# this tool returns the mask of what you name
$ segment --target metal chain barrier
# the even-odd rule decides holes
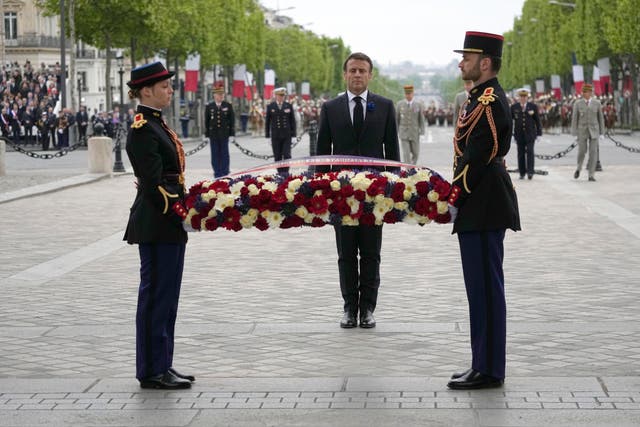
[[[209,144],[209,139],[207,138],[205,138],[198,146],[193,149],[190,150],[185,152],[185,156],[190,156],[196,153],[205,147]]]
[[[19,152],[33,158],[42,159],[50,159],[62,157],[72,151],[74,151],[85,144],[86,137],[77,143],[51,154],[48,153],[42,154],[32,151],[26,150],[19,145],[14,143],[14,142],[3,136],[2,138],[6,144],[10,146],[17,152]]]
[[[550,160],[557,159],[561,158],[565,156],[578,145],[577,140],[564,150],[553,155],[537,154],[534,155],[534,157],[539,159],[546,160]]]
[[[620,142],[614,139],[609,131],[608,130],[605,134],[607,138],[614,142],[617,147],[622,148],[630,152],[635,153],[640,153],[640,148],[638,147],[632,147],[626,146]]]
[[[244,154],[250,157],[256,158],[264,160],[269,160],[275,157],[272,155],[260,155],[253,152],[252,151],[241,146],[234,138],[230,141]],[[305,129],[301,135],[296,137],[296,141],[292,145],[292,149],[298,145],[302,138],[307,132],[309,130]]]

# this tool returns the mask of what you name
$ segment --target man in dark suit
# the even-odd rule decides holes
[[[518,171],[519,169],[520,179],[524,179],[525,173],[530,181],[534,177],[534,145],[536,138],[542,135],[542,127],[538,112],[537,106],[533,103],[528,101],[529,92],[525,89],[523,89],[518,92],[519,101],[511,105],[511,112],[514,122],[513,135],[516,141],[517,145]]]
[[[459,65],[463,79],[473,80],[474,86],[470,92],[469,99],[458,120],[454,136],[454,174],[449,202],[457,211],[452,233],[458,233],[464,279],[469,306],[472,365],[467,371],[453,375],[448,387],[452,389],[476,389],[502,386],[505,374],[506,320],[506,305],[504,291],[503,257],[504,253],[503,243],[506,229],[521,230],[516,194],[503,159],[510,149],[512,130],[512,122],[509,105],[506,96],[497,79],[497,75],[500,68],[503,39],[501,35],[467,31],[463,50],[455,50],[464,56]]]
[[[296,126],[295,115],[293,107],[290,103],[285,101],[286,90],[283,86],[274,90],[275,97],[275,101],[271,102],[267,107],[265,121],[265,137],[271,138],[273,152],[275,161],[287,160],[291,158],[291,139],[296,136]],[[277,169],[279,173],[288,173],[289,167],[282,167]]]
[[[358,52],[350,54],[343,64],[343,76],[347,85],[347,92],[323,104],[321,109],[317,145],[317,155],[346,155],[370,157],[400,161],[395,109],[393,101],[372,93],[368,91],[368,84],[372,76],[373,61],[366,55]],[[382,225],[369,225],[348,226],[336,225],[335,229],[338,257],[340,284],[344,305],[344,313],[340,326],[344,328],[352,328],[357,326],[358,312],[361,328],[373,328],[376,324],[373,314],[376,307],[380,276],[379,272],[382,235]],[[327,168],[318,168],[319,172]]]
[[[229,137],[235,135],[235,119],[233,107],[230,103],[224,100],[224,89],[221,85],[213,88],[214,101],[208,104],[205,109],[205,136],[210,139],[211,151],[211,162],[215,178],[223,177],[229,174],[230,168],[229,141]]]
[[[82,141],[86,139],[86,134],[88,126],[89,120],[88,114],[87,114],[85,106],[80,106],[80,110],[76,114],[76,122],[78,126],[78,142]],[[86,145],[86,140],[85,143]]]
[[[174,347],[174,334],[183,269],[187,235],[182,226],[182,218],[186,217],[186,211],[181,202],[185,194],[184,183],[185,156],[183,147],[175,132],[168,127],[162,116],[162,110],[171,104],[173,89],[169,80],[175,73],[169,72],[159,61],[134,68],[131,73],[129,96],[140,100],[135,117],[128,134],[126,150],[137,179],[137,192],[131,210],[124,238],[129,244],[138,244],[141,264],[136,321],[136,376],[142,388],[163,389],[189,389],[195,377],[178,373],[172,366]]]

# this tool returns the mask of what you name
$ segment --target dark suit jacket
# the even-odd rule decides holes
[[[366,111],[365,118],[360,136],[356,136],[350,116],[347,92],[323,104],[321,109],[317,143],[317,155],[351,155],[378,158],[399,161],[400,159],[395,109],[393,101],[381,96],[376,95],[369,91],[367,101],[365,105]],[[327,171],[329,167],[317,167],[318,172]]]
[[[478,121],[460,119],[467,126],[456,127],[456,152],[454,158],[454,177],[452,184],[460,190],[460,195],[454,204],[459,210],[452,232],[481,231],[494,231],[506,229],[520,230],[520,221],[516,193],[502,158],[507,154],[510,148],[512,132],[512,122],[510,109],[506,96],[497,79],[493,78],[471,89],[469,103],[464,111],[465,117],[473,117],[474,110],[481,109],[481,115]]]
[[[168,133],[162,126],[160,111],[139,105],[135,121],[129,131],[126,146],[126,150],[138,182],[137,194],[130,211],[130,215],[124,238],[128,243],[183,243],[187,241],[187,235],[182,227],[181,220],[171,209],[173,204],[184,197],[184,185],[177,180],[181,170],[178,153],[176,146]]]
[[[523,111],[522,105],[518,102],[511,105],[511,112],[514,122],[513,135],[518,143],[527,143],[535,141],[536,137],[542,135],[542,128],[537,106],[533,103],[527,102]]]
[[[219,109],[214,101],[207,105],[205,111],[205,136],[209,138],[227,138],[235,135],[235,118],[233,108],[231,104],[223,100]]]

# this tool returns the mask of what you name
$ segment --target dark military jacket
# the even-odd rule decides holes
[[[280,109],[275,101],[267,105],[265,124],[265,136],[275,138],[291,138],[296,136],[296,124],[294,110],[291,104],[287,102],[283,102]]]
[[[522,143],[527,143],[535,141],[535,138],[542,135],[542,128],[537,106],[533,103],[527,102],[523,110],[522,105],[518,102],[511,105],[511,112],[514,122],[513,134],[517,142]]]
[[[184,196],[184,151],[176,136],[174,141],[169,131],[164,127],[161,111],[144,106],[139,106],[134,121],[129,130],[126,146],[126,150],[137,180],[137,193],[130,211],[130,215],[124,238],[128,243],[183,243],[187,241],[187,234],[182,227],[181,219],[173,210],[175,203],[181,201]]]
[[[219,109],[215,102],[212,102],[207,105],[205,109],[205,136],[209,138],[227,138],[230,136],[235,136],[235,119],[232,105],[228,102],[222,101]]]
[[[495,77],[473,88],[470,93],[469,101],[462,112],[455,131],[454,142],[454,173],[452,193],[448,201],[459,209],[453,228],[453,233],[472,231],[492,231],[504,229],[520,230],[520,221],[516,193],[502,158],[509,152],[512,133],[512,122],[509,105],[504,92]]]

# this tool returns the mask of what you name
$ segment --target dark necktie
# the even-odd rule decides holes
[[[356,136],[360,136],[362,128],[363,122],[363,113],[362,98],[359,96],[354,97],[355,104],[353,112],[353,124]]]

